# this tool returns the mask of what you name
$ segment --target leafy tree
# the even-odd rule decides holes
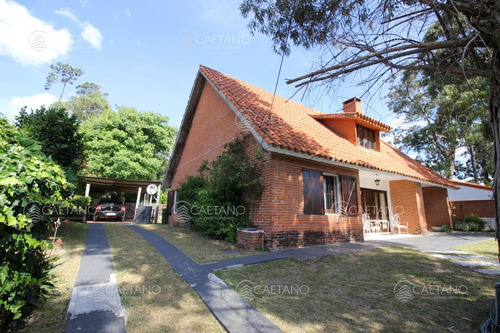
[[[70,65],[59,62],[55,65],[50,65],[51,70],[52,70],[49,74],[46,79],[45,90],[49,90],[55,82],[59,82],[63,84],[63,87],[59,99],[61,102],[66,87],[68,83],[73,84],[79,76],[81,76],[84,72],[80,68],[72,67]]]
[[[3,329],[5,324],[22,316],[22,310],[28,305],[34,305],[40,297],[48,296],[54,288],[52,273],[55,264],[46,254],[47,245],[43,241],[52,227],[52,218],[49,211],[39,207],[49,207],[53,205],[68,204],[65,198],[70,188],[60,167],[51,160],[44,156],[39,147],[32,139],[23,136],[3,118],[0,118],[0,275],[0,325]],[[39,209],[34,211],[27,209],[27,207]]]
[[[84,175],[137,180],[156,180],[161,178],[168,161],[177,130],[173,127],[168,125],[169,118],[152,112],[139,112],[134,108],[128,108],[120,107],[117,112],[106,110],[90,119],[81,125],[79,133],[83,134],[84,146],[85,165],[82,171]]]
[[[302,88],[313,83],[323,83],[333,90],[338,80],[366,68],[371,69],[364,81],[372,84],[385,81],[394,70],[424,70],[457,75],[461,77],[486,77],[490,83],[489,114],[494,140],[494,158],[495,172],[493,189],[496,211],[500,212],[500,175],[498,171],[500,163],[500,8],[497,0],[474,1],[470,0],[379,0],[375,1],[325,0],[270,1],[264,0],[243,0],[240,8],[244,17],[253,16],[249,24],[252,33],[259,32],[272,37],[274,50],[282,54],[290,54],[291,44],[305,48],[324,47],[325,58],[318,62],[320,68],[286,82]],[[434,40],[426,40],[427,28],[436,21],[444,34],[436,34]],[[496,239],[500,237],[500,217],[496,215]]]
[[[193,227],[210,237],[217,239],[222,239],[234,243],[237,239],[237,228],[250,226],[248,212],[260,199],[264,188],[261,177],[263,164],[267,161],[261,150],[257,150],[253,156],[247,153],[247,137],[241,136],[224,145],[225,150],[212,162],[205,161],[199,169],[199,175],[191,176],[184,182],[180,184],[179,193],[179,198],[191,206],[187,208],[190,213]]]
[[[101,92],[100,86],[94,83],[87,82],[77,86],[76,94],[70,97],[69,101],[58,101],[52,104],[51,107],[56,108],[63,108],[68,112],[75,115],[81,123],[82,122],[88,120],[90,116],[96,115],[107,109],[111,109],[111,106],[106,98],[109,94]]]
[[[478,181],[478,168],[482,174],[483,181],[487,183],[491,181],[492,155],[492,144],[487,142],[493,138],[484,136],[484,123],[488,115],[488,82],[483,78],[476,78],[465,82],[454,77],[434,73],[406,71],[397,83],[392,86],[388,98],[388,105],[390,109],[403,119],[406,126],[393,130],[394,138],[394,143],[403,149],[412,150],[418,153],[417,159],[449,179],[454,176],[462,179],[471,175]],[[466,150],[465,156],[456,156],[456,151],[461,148]],[[459,162],[459,157],[464,157],[468,159],[467,163],[462,166]],[[481,157],[486,153],[490,158],[482,158],[478,162],[476,149]]]
[[[41,145],[41,149],[44,154],[51,157],[55,161],[70,175],[72,180],[80,168],[83,146],[82,135],[78,131],[79,126],[76,115],[69,115],[62,109],[48,108],[42,107],[29,113],[26,108],[21,109],[20,114],[16,117],[17,125],[22,131],[37,141]]]

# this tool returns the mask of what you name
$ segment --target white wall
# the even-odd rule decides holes
[[[492,200],[492,190],[481,189],[467,186],[463,185],[459,185],[459,190],[448,189],[448,196],[450,201],[462,201],[483,200]]]

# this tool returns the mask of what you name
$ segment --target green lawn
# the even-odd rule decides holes
[[[468,252],[472,254],[485,256],[490,257],[497,260],[498,258],[498,244],[496,240],[492,238],[492,239],[484,241],[476,242],[463,245],[455,247],[454,249]]]
[[[225,332],[199,297],[183,279],[145,239],[134,231],[122,225],[109,223],[104,225],[110,242],[112,257],[118,284],[123,303],[127,311],[127,332],[131,333],[142,332]]]
[[[488,314],[494,295],[494,284],[499,279],[482,275],[473,271],[410,249],[400,248],[386,248],[303,261],[288,259],[217,272],[218,276],[248,299],[260,311],[285,332],[477,332],[479,324]],[[396,285],[401,280],[409,280],[411,301],[401,302],[395,297],[395,290],[400,293],[402,284]],[[250,286],[250,294],[242,292],[245,285]]]
[[[199,263],[205,263],[238,257],[251,255],[259,253],[259,252],[247,250],[242,250],[237,253],[229,254],[224,253],[223,251],[237,249],[235,245],[222,240],[217,240],[211,239],[197,232],[182,227],[178,227],[166,224],[135,224],[138,226],[155,233],[164,238],[195,261]]]
[[[57,278],[56,284],[57,294],[50,298],[41,302],[39,306],[23,321],[20,331],[24,332],[43,333],[63,332],[65,328],[66,314],[74,285],[77,276],[83,250],[88,231],[88,224],[73,222],[63,222],[58,231],[57,237],[63,241],[62,245],[52,250],[51,256],[59,256],[58,264],[60,264],[55,271]]]

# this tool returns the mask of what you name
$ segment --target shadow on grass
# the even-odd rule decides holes
[[[488,314],[494,295],[494,284],[498,278],[485,276],[443,260],[439,260],[409,249],[395,247],[302,261],[289,259],[218,272],[221,278],[238,291],[242,281],[251,286],[249,298],[252,304],[285,332],[441,332],[445,331],[460,332],[477,331],[480,323]],[[399,294],[404,283],[409,287],[406,294]],[[290,293],[293,285],[298,292]]]
[[[142,332],[223,332],[223,330],[199,297],[183,279],[145,239],[134,231],[122,225],[105,224],[105,228],[110,242],[112,257],[119,289],[123,304],[127,310],[127,329],[129,333]]]

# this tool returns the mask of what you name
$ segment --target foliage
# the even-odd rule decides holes
[[[459,80],[454,76],[425,72],[406,71],[392,87],[388,96],[388,106],[403,122],[402,126],[392,131],[394,135],[394,142],[400,149],[411,150],[417,153],[417,159],[445,177],[449,178],[456,177],[462,179],[474,176],[476,182],[480,180],[487,183],[491,182],[493,176],[492,137],[491,127],[488,122],[488,82],[483,78],[475,78],[467,81]],[[463,156],[456,156],[456,151],[460,149],[464,151]],[[462,164],[459,159],[467,158],[466,163]]]
[[[454,224],[454,230],[467,232],[470,231],[482,231],[485,227],[485,221],[483,220],[478,216],[474,214],[468,214],[463,220],[461,219],[455,223]]]
[[[80,168],[83,145],[82,136],[78,131],[79,126],[76,115],[69,115],[62,109],[51,108],[47,109],[43,106],[36,110],[32,110],[28,113],[26,108],[22,108],[18,116],[16,117],[17,125],[24,133],[33,138],[41,145],[41,149],[44,154],[51,157],[55,161],[69,174],[75,175]]]
[[[9,320],[20,318],[23,309],[29,304],[35,304],[38,298],[48,295],[52,289],[51,271],[55,263],[47,257],[45,252],[46,246],[43,240],[47,235],[52,225],[51,211],[39,208],[68,203],[64,199],[70,186],[66,181],[63,171],[56,163],[44,156],[39,147],[29,138],[24,138],[4,119],[0,117],[0,167],[0,304],[0,325]]]
[[[62,108],[71,114],[75,115],[81,123],[82,122],[87,121],[91,116],[99,114],[105,110],[112,109],[106,97],[109,95],[100,91],[100,86],[94,83],[87,82],[77,86],[77,90],[76,95],[71,96],[68,101],[59,101],[52,104],[51,107],[56,108]]]
[[[241,136],[223,146],[225,150],[211,163],[206,162],[201,166],[199,175],[189,177],[185,182],[181,183],[179,190],[179,199],[183,201],[190,214],[193,227],[210,237],[217,239],[223,239],[230,242],[235,243],[237,239],[237,228],[244,227],[251,225],[248,216],[248,212],[260,199],[264,188],[262,183],[261,174],[265,159],[261,150],[257,150],[253,156],[248,153],[247,146],[248,142],[247,137]]]
[[[49,74],[46,79],[45,90],[49,90],[55,82],[59,82],[63,84],[63,87],[59,99],[61,102],[66,87],[68,83],[73,84],[79,76],[81,76],[84,72],[80,68],[76,68],[64,63],[59,62],[55,65],[50,65],[51,70],[52,70]]]
[[[110,110],[106,110],[95,116],[90,117],[88,121],[83,123],[80,127],[79,133],[83,136],[84,146],[85,165],[82,171],[84,175],[136,180],[156,180],[161,178],[166,167],[177,130],[168,124],[169,118],[152,112],[139,112],[134,108],[128,108],[120,107],[117,112]]]
[[[450,226],[448,225],[444,225],[440,228],[442,228],[442,232],[447,233],[452,233],[452,230]]]

